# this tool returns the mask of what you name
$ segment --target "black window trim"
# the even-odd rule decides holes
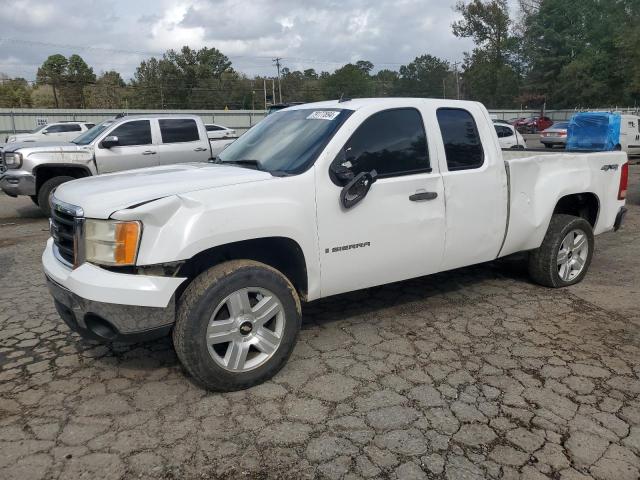
[[[436,122],[437,120],[443,147],[445,150],[445,162],[448,172],[462,171],[467,170],[475,170],[481,168],[485,163],[486,157],[482,140],[474,115],[468,110],[464,108],[458,107],[440,107],[436,109]],[[443,138],[439,120],[437,115],[440,110],[459,110],[468,113],[472,120],[476,131],[478,135],[479,142],[482,154],[482,163],[472,168],[455,168],[451,169],[448,164],[446,156],[446,148],[444,144],[444,138]]]
[[[160,136],[160,145],[168,145],[201,142],[205,141],[200,137],[201,132],[198,127],[198,123],[195,119],[188,117],[171,117],[169,118],[158,118],[158,128]],[[194,140],[175,142],[171,142],[165,143],[162,133],[162,128],[160,124],[160,120],[189,120],[193,121],[196,125],[196,130],[198,134],[198,139]]]
[[[425,141],[427,149],[427,158],[429,162],[429,167],[420,169],[410,170],[392,174],[378,174],[377,178],[382,179],[400,177],[411,175],[415,175],[423,173],[433,173],[433,168],[431,165],[431,154],[424,121],[421,111],[417,107],[408,106],[406,107],[395,107],[377,111],[373,113],[363,120],[360,123],[355,129],[344,144],[340,148],[340,152],[348,144],[361,126],[372,117],[378,114],[391,111],[402,110],[415,110],[419,115],[425,137]],[[329,164],[329,175],[333,183],[341,188],[345,186],[331,173],[331,168],[337,157],[335,157]]]
[[[118,128],[128,123],[139,121],[145,121],[149,122],[151,137],[151,143],[138,144],[132,145],[118,145],[111,148],[121,148],[136,147],[152,145],[157,145],[154,142],[153,127],[151,123],[151,119],[143,118],[137,118],[135,119],[130,119],[126,121],[119,123],[106,134],[101,137],[98,144],[100,148],[105,148],[100,145],[104,139],[112,135],[113,132]]]

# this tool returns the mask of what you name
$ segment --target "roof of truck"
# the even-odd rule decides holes
[[[379,98],[363,98],[336,100],[308,103],[294,106],[287,108],[287,110],[302,109],[329,108],[336,108],[354,110],[375,106],[392,108],[396,106],[408,106],[427,103],[436,106],[458,106],[462,107],[465,105],[478,104],[478,102],[459,100],[428,98],[396,97],[381,97]]]

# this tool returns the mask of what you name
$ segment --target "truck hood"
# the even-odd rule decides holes
[[[80,149],[86,149],[86,146],[79,146],[70,142],[56,142],[52,141],[48,142],[22,141],[7,143],[4,148],[4,151],[9,152],[14,152],[19,150],[28,148],[31,151],[65,151],[74,152]]]
[[[182,194],[199,190],[229,186],[244,183],[269,180],[276,178],[267,172],[234,166],[206,163],[188,163],[147,168],[89,177],[66,183],[57,188],[54,194],[56,199],[82,208],[86,217],[95,218],[108,218],[113,212],[168,196]]]

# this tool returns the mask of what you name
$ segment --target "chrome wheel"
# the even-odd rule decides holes
[[[206,332],[208,351],[214,361],[224,369],[234,372],[242,372],[251,370],[261,365],[270,359],[279,347],[283,334],[285,321],[283,305],[276,295],[269,290],[257,287],[250,287],[238,290],[227,296],[215,309],[209,320],[208,327]]]
[[[563,281],[568,282],[576,278],[584,269],[589,253],[589,242],[586,234],[581,230],[576,229],[569,232],[562,241],[557,257],[558,274]]]

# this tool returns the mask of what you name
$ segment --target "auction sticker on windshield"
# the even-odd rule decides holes
[[[340,112],[338,111],[313,111],[310,115],[305,118],[309,119],[332,120],[333,120],[338,116]]]

